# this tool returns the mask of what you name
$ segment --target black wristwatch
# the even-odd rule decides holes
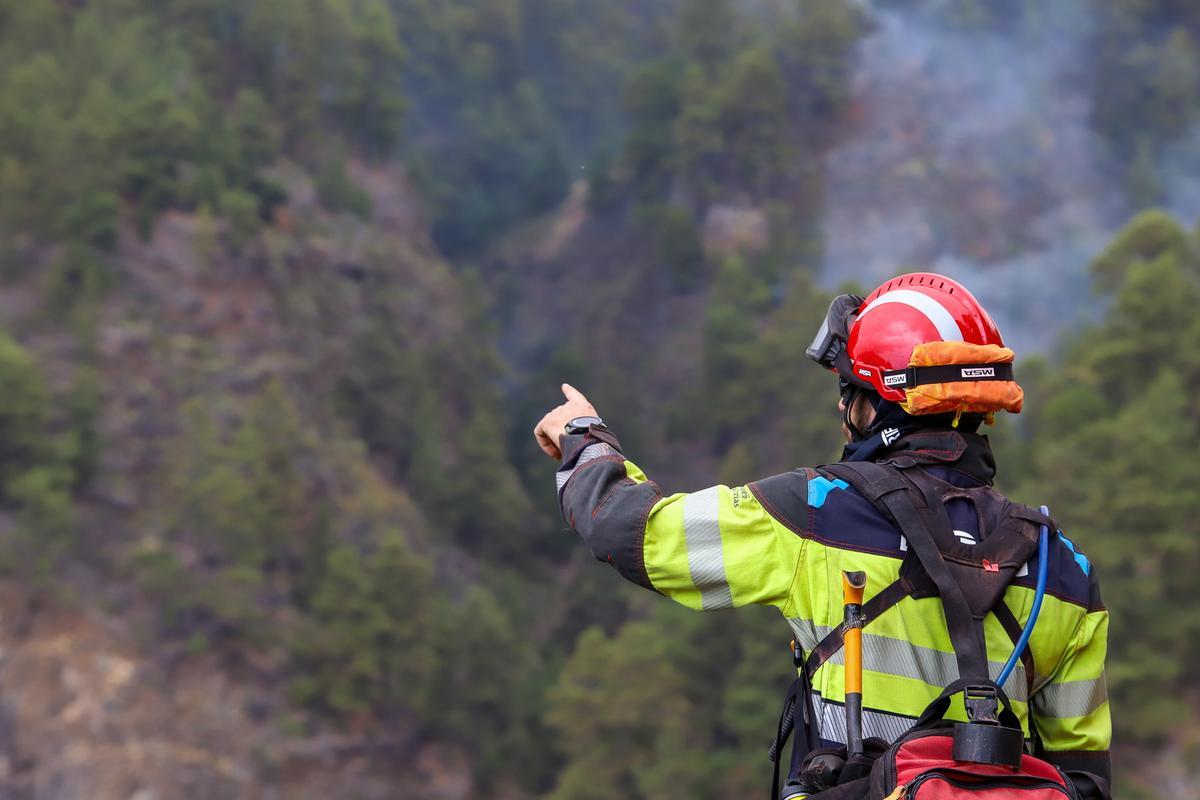
[[[573,419],[566,423],[564,432],[568,435],[575,435],[585,433],[591,428],[607,429],[602,419],[596,416],[581,416]]]

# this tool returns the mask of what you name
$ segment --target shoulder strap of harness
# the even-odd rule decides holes
[[[905,578],[901,577],[865,602],[862,607],[862,614],[865,626],[901,601],[912,594],[912,587]],[[810,676],[843,647],[844,643],[845,624],[842,622],[827,634],[811,651],[805,663],[804,668]]]
[[[943,607],[960,677],[989,680],[982,626],[977,625],[961,588],[941,555],[933,534],[934,529],[952,539],[953,532],[944,504],[926,488],[906,479],[898,469],[873,462],[856,462],[831,465],[824,468],[848,482],[899,527],[925,571],[937,586]]]
[[[865,626],[904,599],[912,594],[912,585],[902,576],[863,604],[862,611]],[[804,672],[810,677],[844,646],[845,623],[838,623],[810,652],[804,664]],[[1008,606],[1002,601],[992,610],[1015,647],[1022,633],[1022,625]],[[1034,662],[1029,648],[1023,648],[1020,658],[1025,671],[1028,697],[1032,696],[1035,677]]]

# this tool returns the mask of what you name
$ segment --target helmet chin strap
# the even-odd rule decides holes
[[[842,393],[843,417],[843,424],[850,433],[852,442],[858,442],[865,438],[864,433],[860,431],[852,420],[854,406],[860,396],[864,394],[864,390],[852,383],[847,383]]]

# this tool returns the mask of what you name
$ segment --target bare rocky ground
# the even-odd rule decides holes
[[[279,691],[211,654],[196,656],[169,650],[151,655],[137,643],[125,623],[88,608],[36,608],[11,584],[0,589],[0,632],[0,797],[22,800],[26,798],[164,800],[171,798],[317,798],[340,797],[454,800],[466,797],[471,784],[460,754],[397,736],[387,739],[336,731],[302,737],[289,732],[276,713],[281,699]]]

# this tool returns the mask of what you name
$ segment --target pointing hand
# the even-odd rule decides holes
[[[535,427],[534,432],[538,444],[547,455],[556,459],[560,458],[559,439],[565,432],[566,424],[572,419],[582,416],[598,416],[594,407],[581,392],[565,382],[561,387],[566,401],[548,412]]]

